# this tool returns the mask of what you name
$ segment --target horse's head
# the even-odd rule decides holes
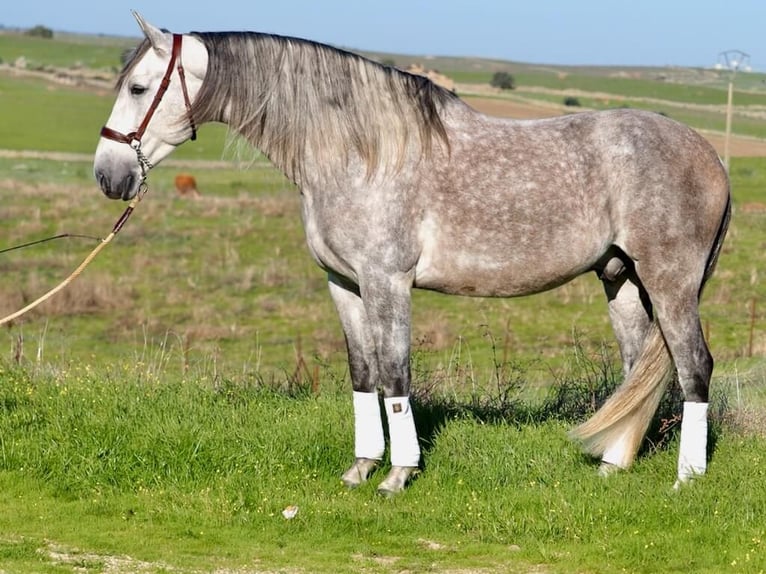
[[[134,14],[146,38],[128,59],[118,81],[116,101],[106,125],[102,130],[94,161],[94,174],[103,192],[110,198],[128,200],[135,196],[147,170],[169,155],[178,145],[195,136],[196,125],[189,113],[190,107],[203,82],[207,65],[207,53],[202,43],[193,36],[174,35],[163,31],[146,22],[138,13]]]

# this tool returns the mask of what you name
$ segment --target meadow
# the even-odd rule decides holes
[[[197,142],[187,145],[150,175],[150,190],[121,234],[66,291],[2,331],[0,369],[0,572],[511,572],[760,572],[766,570],[763,415],[766,398],[766,289],[759,275],[765,267],[766,158],[733,158],[731,173],[735,215],[719,266],[703,297],[703,322],[717,361],[711,434],[714,449],[708,475],[678,493],[671,489],[676,465],[679,395],[669,392],[635,468],[604,481],[566,435],[619,381],[619,368],[600,284],[590,275],[552,292],[517,300],[467,299],[417,291],[414,301],[414,403],[424,452],[424,469],[405,494],[390,500],[375,495],[376,480],[354,491],[344,490],[338,477],[351,461],[353,427],[343,339],[322,274],[308,255],[300,222],[298,192],[261,157],[230,142],[221,126],[204,126]],[[0,197],[0,248],[62,233],[101,237],[109,231],[125,205],[104,199],[91,177],[91,154],[112,102],[112,91],[0,73]],[[88,254],[96,240],[74,237],[0,254],[0,316],[13,311],[59,282]],[[110,67],[125,45],[98,38],[96,48],[83,40],[30,45],[40,65]],[[578,89],[642,96],[654,90],[591,75]],[[176,197],[172,180],[179,171],[194,174],[203,197],[195,201]],[[0,36],[0,56],[6,61],[28,49],[29,38]],[[25,150],[67,153],[58,159],[42,158]],[[689,124],[704,120],[700,111],[689,109]],[[289,520],[281,512],[294,504],[299,513]]]

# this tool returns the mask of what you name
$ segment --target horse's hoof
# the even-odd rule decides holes
[[[369,475],[377,465],[379,461],[374,459],[362,458],[357,458],[349,469],[342,475],[341,480],[346,487],[351,489],[359,486],[367,480]]]
[[[408,481],[417,471],[418,467],[410,467],[394,466],[383,481],[379,485],[377,490],[380,495],[387,497],[393,496],[403,491]]]
[[[675,482],[673,486],[673,491],[679,491],[684,488],[688,488],[690,485],[694,484],[697,475],[690,475],[688,476],[679,476]]]
[[[606,462],[602,462],[600,466],[598,471],[598,475],[602,477],[607,477],[617,473],[625,469],[617,465]]]

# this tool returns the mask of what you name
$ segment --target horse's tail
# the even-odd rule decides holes
[[[609,462],[624,468],[630,466],[673,373],[673,363],[656,319],[652,324],[644,342],[642,351],[626,379],[614,393],[592,417],[571,432],[572,437],[581,442],[584,450],[595,457],[601,457],[609,447],[619,445],[621,460],[610,458]]]
[[[655,318],[646,337],[642,351],[625,381],[593,416],[571,432],[571,436],[582,443],[584,450],[593,456],[601,457],[609,447],[618,446],[622,460],[608,460],[617,466],[628,467],[632,462],[668,384],[674,373],[674,366],[659,325]],[[729,195],[715,241],[709,254],[699,292],[714,271],[728,227],[731,215],[731,199]]]

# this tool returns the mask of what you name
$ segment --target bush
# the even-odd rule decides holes
[[[511,90],[515,88],[515,80],[511,74],[507,72],[496,72],[493,76],[490,85],[494,87],[498,88],[502,90]]]
[[[26,35],[31,36],[44,38],[48,39],[53,38],[54,35],[52,30],[50,28],[40,25],[38,25],[26,31]]]
[[[581,105],[577,97],[569,96],[565,98],[564,99],[564,105],[567,106],[576,107],[580,107]]]

